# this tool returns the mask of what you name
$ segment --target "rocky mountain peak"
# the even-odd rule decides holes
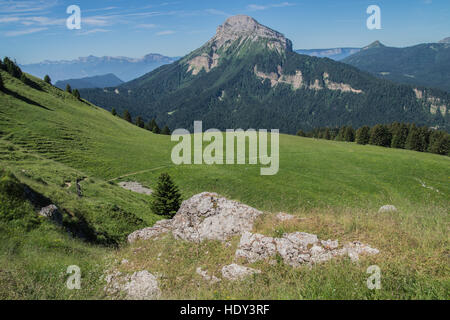
[[[447,37],[447,38],[440,40],[439,43],[446,44],[450,44],[450,37]]]
[[[241,38],[247,38],[253,41],[264,39],[268,39],[272,44],[285,50],[292,50],[292,45],[291,41],[284,37],[284,35],[278,32],[260,24],[256,20],[249,16],[243,15],[237,15],[229,18],[221,25],[217,29],[216,35],[210,40],[218,48],[222,47],[224,44],[236,41]]]

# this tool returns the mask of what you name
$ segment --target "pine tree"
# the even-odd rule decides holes
[[[346,127],[346,128],[344,132],[344,141],[350,142],[354,142],[355,140],[355,133],[354,129],[350,126]]]
[[[344,126],[340,128],[335,139],[337,141],[344,141],[345,132],[346,130],[346,126]]]
[[[79,92],[78,89],[74,89],[72,93],[75,98],[80,99],[81,97]]]
[[[145,124],[142,118],[143,117],[138,116],[136,119],[135,124],[139,127],[144,128]]]
[[[373,145],[379,146],[388,147],[391,145],[392,135],[390,131],[387,126],[379,124],[377,125],[376,125],[372,128],[369,143]]]
[[[178,188],[174,183],[171,178],[167,173],[162,173],[158,179],[157,186],[152,195],[153,200],[151,206],[152,212],[158,215],[162,215],[171,218],[175,215],[180,207],[181,203],[181,195]]]
[[[5,57],[3,61],[4,65],[4,67],[9,74],[14,77],[20,79],[22,75],[22,71],[21,70],[14,61],[13,61],[7,57]]]
[[[152,131],[153,133],[153,129],[156,127],[154,126],[157,126],[155,118],[154,118],[149,122],[148,126],[148,130]]]
[[[324,134],[323,138],[327,140],[331,140],[331,136],[330,129],[328,128],[326,128]]]
[[[295,135],[302,137],[306,137],[306,133],[302,130],[298,130],[297,134]]]
[[[0,74],[0,90],[3,90],[4,89],[4,85],[3,80]]]
[[[157,122],[155,122],[152,132],[156,134],[160,134],[161,133],[161,129],[159,127],[156,123]]]
[[[124,112],[123,119],[131,123],[132,121],[131,115],[130,114],[128,110],[125,110]]]
[[[115,108],[112,108],[111,113],[114,117],[115,115],[116,117],[117,113]]]
[[[356,143],[358,144],[365,145],[369,143],[370,139],[370,127],[366,126],[362,126],[364,127],[359,128],[356,133]]]
[[[409,132],[405,146],[408,150],[421,151],[420,134],[418,129],[414,124],[410,127]]]
[[[51,84],[51,77],[50,79],[49,75],[45,75],[44,80],[46,83]]]
[[[408,136],[409,130],[407,125],[402,123],[398,127],[393,130],[392,131],[393,136],[391,144],[392,149],[393,148],[399,148],[404,149],[406,144],[406,140]]]
[[[429,152],[442,155],[450,155],[450,135],[448,134],[443,133],[440,137],[433,141],[434,142],[430,145]]]
[[[171,132],[168,126],[167,125],[162,129],[161,134],[164,135],[170,135],[171,133]]]
[[[69,83],[68,85],[67,83],[65,91],[69,93],[72,93],[72,89]]]

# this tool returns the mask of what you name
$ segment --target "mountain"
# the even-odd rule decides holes
[[[124,82],[113,74],[109,74],[103,75],[83,78],[79,79],[72,79],[57,81],[55,86],[61,89],[65,89],[68,83],[72,89],[95,88],[101,88],[117,86],[121,85]]]
[[[141,116],[148,120],[153,117],[172,128],[192,128],[194,120],[203,120],[204,128],[278,128],[285,133],[295,133],[298,129],[309,130],[317,127],[351,125],[355,127],[398,121],[409,122],[449,129],[449,117],[450,94],[437,90],[432,90],[406,85],[399,85],[374,77],[351,66],[331,60],[297,54],[292,49],[292,43],[280,33],[260,24],[251,17],[240,15],[229,18],[218,28],[216,35],[204,45],[176,62],[161,67],[139,78],[118,87],[104,90],[90,89],[80,91],[83,97],[109,110],[113,107],[119,112],[128,109],[133,117]]]
[[[331,59],[334,60],[339,61],[346,58],[347,57],[360,51],[362,49],[358,48],[334,48],[330,49],[299,49],[294,51],[297,53],[322,58],[326,57]]]
[[[446,37],[448,38],[445,38],[439,41],[438,43],[450,44],[450,37]]]
[[[125,57],[97,57],[93,56],[83,57],[69,61],[65,60],[61,61],[45,61],[40,63],[21,65],[22,70],[41,78],[48,74],[53,81],[57,81],[67,79],[76,79],[112,73],[125,81],[129,81],[145,74],[165,64],[173,63],[177,58],[168,57],[158,54],[149,54],[145,56],[137,59]]]
[[[450,37],[437,43],[420,44],[415,46],[403,48],[398,48],[385,46],[378,41],[364,48],[359,52],[341,61],[368,72],[380,78],[402,83],[433,87],[450,92]]]

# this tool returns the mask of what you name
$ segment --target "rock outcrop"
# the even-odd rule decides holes
[[[47,218],[59,225],[62,225],[63,219],[63,217],[57,206],[53,204],[50,205],[42,208],[41,209],[39,212],[39,215]]]
[[[229,264],[231,265],[224,266],[222,269],[222,274],[223,278],[233,281],[241,280],[245,278],[254,274],[258,274],[262,271],[251,268],[235,264]]]
[[[377,254],[379,251],[359,242],[353,242],[345,244],[342,248],[339,248],[338,241],[326,240],[321,242],[316,235],[300,232],[284,234],[282,238],[273,238],[258,234],[254,234],[247,232],[242,235],[237,251],[235,254],[236,258],[242,258],[251,263],[262,260],[266,260],[278,253],[286,264],[297,267],[303,264],[311,264],[323,262],[338,256],[348,255],[352,261],[357,261],[362,254]]]
[[[171,230],[172,220],[165,219],[167,220],[161,220],[155,223],[153,227],[150,227],[135,231],[128,236],[128,243],[132,243],[138,240],[147,240],[168,232]]]
[[[240,235],[247,231],[251,231],[255,220],[262,212],[249,206],[221,197],[215,193],[205,192],[194,196],[183,202],[180,208],[172,221],[172,233],[175,238],[195,242],[200,242],[204,240],[217,240],[224,241],[235,235]]]
[[[155,300],[159,298],[161,294],[157,279],[154,275],[145,270],[136,272],[131,275],[123,274],[117,271],[109,274],[105,277],[107,284],[105,288],[105,292],[110,295],[117,295],[124,294],[127,300]]]
[[[120,181],[119,186],[127,190],[142,194],[149,195],[151,195],[153,191],[150,189],[143,186],[139,183],[138,182],[134,182],[128,181],[130,182],[121,182]]]

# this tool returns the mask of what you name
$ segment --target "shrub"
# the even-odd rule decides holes
[[[132,121],[131,115],[130,114],[128,110],[125,110],[124,112],[123,119],[131,123]]]
[[[162,129],[161,134],[166,135],[170,135],[171,133],[171,132],[168,126],[167,125]]]
[[[69,83],[68,85],[67,83],[65,91],[69,93],[72,93],[72,89]]]
[[[72,93],[75,98],[80,99],[81,97],[78,89],[74,89]]]
[[[345,128],[343,139],[344,137],[344,141],[350,142],[354,142],[355,140],[355,133],[354,129],[350,126],[349,126]]]
[[[158,179],[158,183],[156,188],[152,195],[153,199],[151,206],[153,213],[171,218],[175,215],[180,207],[181,203],[181,195],[178,188],[174,183],[168,173],[162,173]]]
[[[112,108],[111,113],[114,117],[115,116],[117,115],[116,109],[115,111],[115,108]]]

